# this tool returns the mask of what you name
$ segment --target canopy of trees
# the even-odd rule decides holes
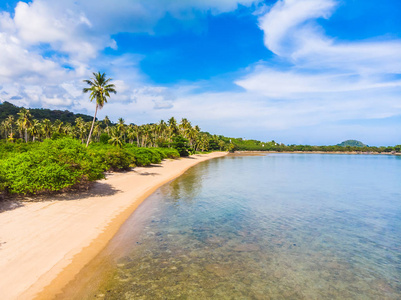
[[[328,152],[341,152],[356,151],[362,153],[390,153],[401,152],[401,145],[390,147],[374,147],[362,146],[358,143],[354,146],[344,144],[328,146],[292,145],[279,144],[274,141],[264,142],[239,138],[230,138],[201,131],[197,125],[193,126],[189,120],[184,118],[179,122],[173,117],[166,121],[162,120],[157,123],[140,125],[128,124],[121,118],[114,125],[107,116],[102,120],[91,121],[91,117],[87,116],[86,120],[71,113],[74,118],[73,122],[65,122],[60,119],[53,121],[47,118],[37,120],[31,110],[16,107],[6,102],[0,106],[11,114],[4,114],[5,110],[1,111],[3,118],[0,124],[0,196],[6,194],[33,194],[58,191],[87,185],[92,181],[102,177],[105,170],[120,171],[136,166],[146,166],[153,163],[158,163],[165,158],[175,158],[198,152],[215,151],[242,151],[311,152],[315,151]],[[82,145],[89,140],[89,148]],[[44,110],[50,112],[49,116],[54,115],[54,111]],[[93,135],[89,134],[93,123]]]
[[[347,140],[343,142],[337,145],[339,146],[346,147],[346,146],[357,147],[364,147],[368,146],[363,143],[359,141],[355,140]]]
[[[86,122],[91,121],[92,117],[88,115],[82,114],[76,114],[67,110],[61,111],[62,110],[38,109],[34,108],[29,110],[33,118],[40,121],[44,119],[48,119],[52,122],[59,120],[64,123],[74,123],[77,118],[82,118]],[[21,107],[16,106],[6,101],[0,104],[0,123],[10,116],[17,118]]]

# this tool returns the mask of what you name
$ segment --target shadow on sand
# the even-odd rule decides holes
[[[80,200],[92,197],[102,197],[111,196],[116,194],[120,192],[120,190],[116,189],[107,183],[101,182],[93,182],[88,189],[73,190],[66,192],[62,192],[51,194],[45,194],[30,196],[23,196],[9,197],[1,201],[0,202],[0,213],[7,211],[13,210],[24,206],[28,202],[60,201],[69,201]]]
[[[13,210],[20,207],[23,207],[24,205],[21,201],[15,200],[2,200],[4,201],[0,201],[0,213],[7,211]]]

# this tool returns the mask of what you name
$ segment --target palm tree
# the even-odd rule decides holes
[[[123,118],[119,118],[118,121],[117,128],[120,134],[123,138],[124,143],[125,141],[125,122]]]
[[[49,139],[51,137],[52,133],[52,124],[50,120],[48,119],[43,119],[41,123],[43,132],[45,137],[45,138]]]
[[[33,138],[33,142],[35,142],[36,138],[39,136],[41,129],[41,124],[38,120],[34,119],[32,122],[32,126],[28,129],[28,131],[32,137]]]
[[[123,144],[122,137],[117,127],[112,127],[111,134],[111,136],[108,142],[114,146],[121,147],[122,147]]]
[[[32,123],[32,116],[28,110],[24,108],[21,108],[19,112],[18,111],[19,118],[18,120],[20,125],[22,129],[24,129],[25,137],[25,141],[27,144],[28,140],[28,129],[31,127]]]
[[[3,128],[5,134],[5,138],[7,141],[7,137],[9,136],[9,131],[10,129],[10,133],[13,134],[13,129],[14,117],[10,115],[2,122]]]
[[[107,115],[105,116],[103,121],[106,126],[106,131],[108,135],[109,133],[109,128],[110,120],[108,116]]]
[[[90,92],[90,101],[96,98],[96,107],[94,116],[88,138],[86,146],[88,146],[92,133],[97,114],[97,110],[102,108],[107,101],[107,97],[110,97],[110,93],[116,94],[115,85],[113,84],[109,84],[111,78],[105,79],[105,73],[101,74],[99,71],[98,73],[93,73],[94,77],[92,80],[84,80],[84,82],[91,86],[88,88],[84,88],[83,93]]]

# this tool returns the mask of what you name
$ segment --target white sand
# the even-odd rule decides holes
[[[87,193],[56,196],[50,201],[25,203],[22,207],[0,213],[0,299],[4,300],[13,299],[31,299],[35,298],[50,299],[64,287],[79,271],[86,264],[102,250],[124,222],[142,201],[162,185],[175,178],[197,163],[227,154],[221,152],[202,155],[197,155],[187,158],[176,160],[168,160],[157,166],[144,168],[136,168],[131,172],[111,174],[107,179],[96,182],[94,187]]]

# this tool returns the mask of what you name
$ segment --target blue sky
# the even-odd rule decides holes
[[[101,71],[112,77],[118,92],[98,115],[100,119],[107,115],[115,121],[121,116],[129,123],[143,124],[173,117],[179,119],[186,117],[203,130],[218,134],[267,141],[272,139],[287,144],[336,144],[347,139],[358,139],[370,145],[393,145],[401,143],[401,3],[396,0],[377,1],[337,0],[191,0],[183,1],[161,0],[121,0],[117,2],[108,0],[66,0],[62,1],[35,0],[31,1],[0,1],[0,101],[8,101],[20,106],[70,110],[93,115],[94,106],[82,92],[83,80],[90,77],[93,71]]]

